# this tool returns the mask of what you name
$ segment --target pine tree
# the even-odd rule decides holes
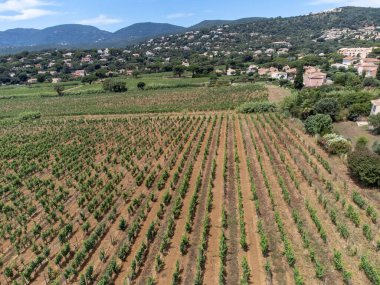
[[[301,90],[303,87],[303,68],[304,70],[303,66],[299,66],[297,69],[297,73],[294,81],[294,88],[298,90]]]

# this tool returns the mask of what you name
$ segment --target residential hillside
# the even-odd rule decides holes
[[[190,48],[199,51],[221,50],[230,51],[238,50],[240,51],[258,49],[264,47],[273,47],[273,42],[288,42],[294,47],[308,52],[332,50],[338,46],[351,44],[364,45],[374,42],[379,41],[380,9],[376,8],[346,7],[302,16],[284,18],[245,18],[232,21],[226,20],[207,20],[188,28],[162,23],[138,23],[111,33],[91,26],[77,25],[64,25],[47,28],[42,30],[32,29],[14,29],[0,32],[0,53],[13,53],[25,50],[36,50],[58,48],[99,48],[124,47],[137,44],[143,49],[151,47],[151,46],[165,48],[169,46],[173,49]],[[149,40],[149,46],[145,41]]]

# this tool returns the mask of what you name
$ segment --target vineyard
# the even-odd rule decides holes
[[[116,118],[38,121],[6,126],[0,129],[0,284],[192,284],[196,285],[207,284],[380,284],[380,202],[380,193],[368,195],[334,167],[328,155],[291,122],[274,113],[255,115],[241,115],[230,112],[210,114],[131,116]]]

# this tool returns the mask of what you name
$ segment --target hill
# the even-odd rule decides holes
[[[229,51],[261,48],[267,46],[274,42],[283,41],[289,42],[294,46],[310,50],[338,45],[344,43],[366,44],[370,40],[379,41],[375,34],[379,32],[380,20],[380,8],[345,7],[313,14],[283,18],[264,18],[256,17],[233,20],[206,20],[188,28],[164,23],[137,23],[119,30],[114,33],[104,31],[94,27],[74,24],[57,26],[40,30],[34,29],[14,29],[0,32],[0,53],[12,53],[24,50],[37,50],[53,48],[88,48],[111,47],[123,47],[138,43],[144,48],[144,40],[156,38],[155,43],[159,45],[169,41],[175,49],[186,46],[192,48],[196,51],[205,49],[205,43],[208,51],[214,47],[223,48]],[[199,37],[185,38],[185,32],[200,31]],[[224,28],[215,34],[215,27]],[[327,40],[336,40],[340,42],[330,42],[323,44]],[[172,34],[161,43],[161,38]],[[368,31],[368,27],[373,27],[373,31]]]
[[[113,40],[117,42],[128,42],[128,43],[140,40],[144,38],[158,36],[156,35],[161,35],[175,33],[180,33],[186,30],[186,28],[179,26],[169,24],[165,23],[156,23],[148,22],[146,23],[138,23],[116,31],[113,35]]]
[[[235,25],[253,22],[266,19],[267,18],[259,17],[252,17],[248,18],[244,18],[236,20],[206,20],[199,23],[188,28],[188,30],[192,30],[207,29],[217,26],[226,25]]]

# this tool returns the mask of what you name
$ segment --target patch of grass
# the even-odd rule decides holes
[[[3,118],[7,117],[9,118],[16,117],[21,113],[31,111],[40,112],[43,117],[50,116],[97,114],[125,114],[170,112],[193,111],[224,110],[234,109],[242,103],[252,101],[259,97],[267,96],[265,87],[261,85],[247,84],[234,86],[225,86],[217,88],[199,87],[170,88],[154,90],[133,90],[123,93],[107,93],[103,91],[95,91],[81,92],[77,94],[66,95],[61,97],[56,96],[50,97],[33,96],[17,97],[2,101],[0,105],[0,113]],[[86,85],[85,88],[94,88],[94,86]],[[142,80],[137,78],[136,82]]]

